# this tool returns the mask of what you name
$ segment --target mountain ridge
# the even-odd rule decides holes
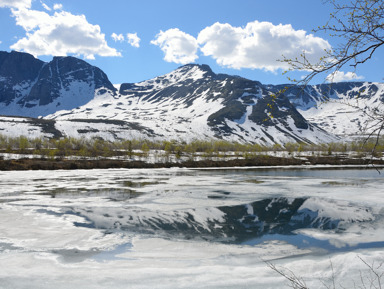
[[[0,52],[0,114],[33,117],[40,116],[55,123],[55,127],[63,136],[82,137],[99,137],[110,140],[132,138],[175,139],[183,140],[202,139],[220,139],[269,145],[277,143],[297,142],[314,143],[337,141],[339,135],[357,134],[369,121],[359,110],[352,111],[329,103],[340,100],[359,101],[365,100],[381,108],[384,98],[384,85],[380,83],[359,82],[316,85],[288,88],[283,93],[277,94],[285,85],[264,85],[259,82],[236,76],[214,73],[208,65],[190,64],[184,65],[167,74],[137,83],[122,83],[118,89],[113,86],[106,74],[96,67],[74,57],[54,57],[51,62],[45,63],[26,53],[12,52]],[[0,126],[0,132],[9,133],[8,126],[13,123],[4,116]],[[8,69],[5,55],[14,58],[19,67]],[[353,115],[356,120],[352,122],[344,117]],[[36,133],[40,130],[35,127],[29,130]],[[25,63],[33,63],[28,71]],[[27,129],[20,130],[29,133]]]
[[[43,62],[26,53],[22,53],[13,51],[9,53],[0,51],[0,105],[0,114],[34,117],[43,116],[53,113],[61,109],[71,109],[84,104],[96,96],[95,94],[106,91],[116,94],[116,88],[110,83],[106,74],[96,67],[91,65],[84,61],[71,56],[61,57],[56,56],[49,62]]]
[[[244,142],[253,142],[263,144],[283,143],[291,141],[318,142],[334,138],[305,120],[283,94],[271,102],[269,93],[260,82],[223,74],[215,74],[207,65],[187,64],[167,74],[152,79],[137,83],[122,83],[119,92],[120,97],[116,100],[106,99],[91,100],[86,106],[74,109],[70,112],[59,112],[46,117],[58,120],[65,120],[78,118],[85,119],[117,119],[129,122],[138,122],[142,127],[146,127],[156,133],[152,137],[159,138],[192,139],[201,138],[208,139],[213,138]],[[274,114],[274,119],[270,118],[267,109],[267,104],[271,105],[270,112]]]

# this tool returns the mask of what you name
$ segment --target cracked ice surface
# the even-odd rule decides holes
[[[376,170],[356,169],[338,170],[331,167],[319,169],[314,167],[290,168],[194,170],[186,169],[41,171],[0,172],[0,284],[0,288],[288,288],[285,281],[268,267],[264,260],[288,268],[305,279],[309,288],[320,288],[319,279],[327,281],[332,275],[330,259],[339,283],[353,287],[354,276],[366,271],[366,267],[359,258],[378,264],[383,262],[384,232],[384,185],[384,178]]]

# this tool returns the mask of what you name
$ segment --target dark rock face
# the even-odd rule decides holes
[[[28,88],[35,80],[40,71],[44,65],[44,62],[37,59],[32,56],[32,55],[24,53],[20,53],[13,51],[11,53],[0,51],[0,102],[3,103],[8,104],[17,98],[23,96],[21,87],[25,87]],[[20,90],[14,87],[20,84]]]
[[[20,113],[14,112],[14,114],[28,116],[36,116],[29,113],[26,109],[38,106],[45,106],[54,102],[57,98],[70,96],[74,98],[74,105],[84,104],[93,98],[97,90],[109,91],[114,94],[116,90],[105,74],[99,68],[92,66],[84,61],[73,57],[54,57],[52,61],[48,63],[41,61],[26,53],[14,52],[10,53],[6,52],[0,52],[0,103],[7,105],[15,101],[20,108]],[[57,106],[57,110],[64,109],[70,109],[76,107],[60,107],[60,101],[53,106]],[[54,113],[56,109],[52,109],[46,113]],[[72,100],[66,100],[68,104]],[[83,99],[83,103],[78,100]],[[87,86],[89,88],[84,91]]]
[[[32,55],[24,53],[20,53],[13,51],[11,53],[0,51],[0,75],[7,76],[12,79],[14,83],[19,83],[23,81],[35,80],[36,76],[44,64],[44,62],[33,57]]]
[[[62,95],[61,88],[68,91],[71,82],[75,80],[89,83],[90,86],[94,84],[94,90],[104,87],[112,91],[116,90],[102,71],[96,67],[91,66],[83,61],[73,57],[54,57],[51,62],[44,66],[35,85],[33,86],[29,95],[25,98],[25,102],[33,100],[38,100],[40,105],[47,105],[54,99]]]
[[[274,126],[274,119],[286,121],[289,116],[293,119],[296,127],[300,129],[306,129],[309,127],[308,123],[289,101],[287,97],[280,96],[274,100],[269,99],[265,98],[260,99],[254,107],[250,116],[249,115],[249,119],[260,125],[269,126]],[[267,116],[269,112],[271,117]],[[270,109],[266,110],[267,106]],[[286,109],[280,109],[284,107]],[[289,125],[286,123],[287,127]]]
[[[348,99],[358,98],[363,99],[368,99],[374,96],[378,93],[379,89],[377,85],[373,83],[355,82],[338,82],[340,83],[335,83],[316,85],[309,85],[305,87],[301,86],[283,85],[279,85],[272,88],[275,92],[281,89],[286,89],[283,94],[286,96],[295,107],[305,110],[309,109],[317,104],[317,103],[331,99],[338,99],[338,95],[346,95]],[[384,94],[382,94],[380,100],[384,103]]]

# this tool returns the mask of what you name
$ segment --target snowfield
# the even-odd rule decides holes
[[[379,116],[382,116],[384,111],[384,85],[381,83],[362,82],[358,83],[336,83],[328,93],[326,99],[324,99],[324,93],[318,87],[314,86],[313,90],[309,93],[312,98],[308,103],[303,102],[302,99],[295,99],[295,96],[291,95],[291,101],[296,104],[298,110],[306,119],[331,133],[342,137],[367,135],[377,128]],[[342,86],[349,86],[349,89],[342,91],[337,89]]]

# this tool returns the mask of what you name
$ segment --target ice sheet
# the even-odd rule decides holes
[[[305,279],[309,288],[321,288],[321,280],[327,283],[332,276],[331,263],[338,282],[347,288],[359,283],[359,274],[370,274],[360,257],[369,264],[383,263],[384,225],[383,177],[374,170],[311,170],[280,168],[275,170],[255,169],[199,170],[184,169],[126,170],[31,171],[0,173],[0,275],[0,288],[289,288],[286,281],[266,265],[265,260],[291,270]],[[271,216],[258,210],[264,202],[267,207],[264,211],[274,216],[284,216],[298,201],[296,217],[305,212],[318,227],[309,226],[295,230],[297,223],[291,223],[293,232],[304,242],[317,241],[303,246],[292,241],[292,237],[283,238],[272,234],[246,242],[223,242],[213,233],[224,229],[230,212],[234,217],[243,214],[239,221],[257,225],[261,222],[271,230],[274,221],[266,221]],[[188,234],[165,229],[176,222],[196,227]],[[199,238],[198,230],[208,235],[212,232],[212,239]],[[327,222],[335,222],[336,227],[323,229]],[[318,244],[328,244],[324,248],[314,247]]]

